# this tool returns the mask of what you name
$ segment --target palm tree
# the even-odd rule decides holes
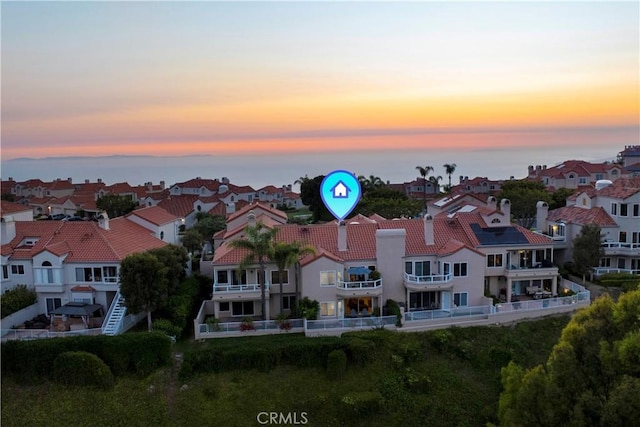
[[[438,183],[444,178],[441,176],[432,176],[430,177],[429,178],[429,183],[430,181],[433,185],[436,193],[440,190],[438,190],[440,184]]]
[[[362,175],[357,177],[362,188],[362,192],[365,193],[372,190],[385,186],[384,181],[379,177],[371,174],[368,178]]]
[[[445,169],[446,173],[448,176],[448,188],[450,191],[452,186],[451,177],[453,173],[454,173],[457,166],[455,163],[451,163],[453,164],[444,164],[443,166]]]
[[[424,200],[426,200],[426,186],[427,178],[426,178],[430,171],[431,173],[435,169],[431,166],[416,166],[416,168],[419,172],[422,177],[423,177],[424,189]]]
[[[245,238],[232,241],[228,244],[234,248],[244,249],[248,252],[241,262],[239,267],[240,271],[246,269],[249,265],[257,263],[259,267],[258,283],[261,289],[261,314],[262,320],[266,320],[265,263],[269,258],[273,244],[274,239],[278,229],[274,228],[270,229],[260,222],[253,225],[246,226],[244,230]]]
[[[271,248],[270,258],[276,265],[278,270],[279,282],[280,314],[283,314],[283,302],[282,298],[283,278],[284,271],[290,266],[295,265],[300,258],[308,254],[315,254],[315,249],[311,246],[307,246],[295,241],[291,243],[277,242]],[[298,300],[298,281],[296,278],[296,300]]]

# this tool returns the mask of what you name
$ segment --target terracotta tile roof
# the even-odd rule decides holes
[[[285,192],[283,196],[283,198],[289,199],[293,200],[302,198],[301,197],[300,194],[293,192]]]
[[[0,204],[0,215],[13,214],[13,213],[31,211],[32,209],[28,206],[21,204],[8,201],[2,200]]]
[[[151,207],[146,207],[137,209],[126,215],[128,217],[135,215],[155,225],[162,225],[174,222],[181,218],[168,212],[160,206],[153,206]]]
[[[574,201],[582,194],[586,194],[589,198],[593,198],[596,194],[595,186],[591,185],[586,185],[588,186],[579,186],[567,199],[567,200]]]
[[[104,191],[109,192],[107,193],[124,194],[135,193],[135,192],[134,188],[130,186],[127,182],[120,182],[122,183],[117,183],[104,187]]]
[[[625,155],[626,156],[632,155],[633,156],[640,156],[640,145],[630,145],[625,147],[625,148],[621,153]]]
[[[72,293],[73,292],[94,292],[95,290],[92,286],[86,285],[78,285],[71,288]]]
[[[187,216],[194,211],[194,204],[196,200],[200,197],[196,195],[180,195],[178,196],[171,196],[164,199],[158,203],[158,207],[159,206],[174,215],[183,218]]]
[[[621,177],[608,186],[597,191],[597,196],[602,196],[620,199],[626,199],[640,192],[640,177]]]
[[[218,180],[197,178],[196,178],[183,182],[179,183],[175,183],[172,187],[176,186],[182,189],[187,188],[200,188],[204,187],[213,192],[217,192],[221,184]]]
[[[346,221],[348,224],[357,223],[376,223],[376,221],[365,216],[361,214],[358,214],[351,218],[350,218]]]
[[[44,187],[50,190],[56,191],[59,190],[75,190],[75,187],[70,181],[66,180],[57,180],[52,182],[44,183]]]
[[[550,211],[547,220],[554,222],[564,221],[566,223],[572,223],[582,225],[594,224],[603,227],[617,227],[616,223],[603,208],[599,207],[588,209],[575,206],[567,206]]]
[[[1,181],[0,182],[0,192],[3,194],[10,194],[12,189],[16,184],[16,181],[12,180],[3,180]]]
[[[286,221],[289,219],[286,213],[277,209],[271,207],[265,203],[259,203],[255,202],[255,203],[248,204],[239,209],[238,208],[238,203],[236,203],[236,212],[232,214],[228,217],[228,221],[231,221],[243,215],[247,214],[250,210],[257,209],[262,209],[272,214],[282,218]]]
[[[106,187],[106,184],[102,182],[85,182],[83,183],[78,183],[74,184],[76,191],[84,191],[93,193],[97,193],[102,188]]]
[[[53,221],[16,222],[16,236],[11,242],[2,246],[3,255],[11,255],[11,259],[32,259],[34,255],[44,251],[48,251],[58,255],[68,254],[64,262],[118,262],[129,254],[165,246],[164,242],[152,236],[148,230],[122,217],[110,220],[110,230],[101,229],[96,222],[75,222]],[[33,246],[20,248],[16,246],[26,237],[38,237],[38,241]]]
[[[282,189],[280,189],[272,185],[267,185],[257,190],[257,192],[261,193],[270,194],[274,194],[281,193],[282,191]]]
[[[280,222],[275,220],[271,217],[265,214],[261,214],[256,217],[256,223],[260,222],[268,228],[271,229],[277,226],[283,224]],[[237,227],[224,233],[223,238],[227,239],[240,233],[246,228],[247,224],[242,225]]]
[[[226,216],[226,212],[227,212],[225,203],[219,202],[215,205],[215,206],[208,211],[209,214],[214,215]]]
[[[235,192],[236,194],[240,194],[255,193],[256,191],[250,186],[239,186],[232,184],[228,184],[228,186],[229,190]]]
[[[236,211],[233,213],[229,215],[229,217],[233,216],[236,213],[241,210],[245,207],[251,204],[248,201],[244,200],[237,200],[239,201],[234,202]]]
[[[376,222],[386,221],[387,219],[378,214],[373,214],[369,216],[369,219]]]
[[[42,187],[44,186],[44,182],[39,179],[31,179],[24,181],[17,183],[24,188],[29,188]]]

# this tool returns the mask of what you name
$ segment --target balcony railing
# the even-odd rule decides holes
[[[343,281],[337,281],[337,289],[353,290],[376,289],[382,287],[382,282],[381,284],[382,279],[376,279],[378,280],[366,281],[357,281],[353,282],[351,281],[347,282]]]
[[[261,284],[239,284],[235,285],[231,284],[214,284],[213,291],[215,293],[228,292],[226,293],[249,292],[255,292],[261,290]],[[269,283],[265,283],[265,290],[269,290]]]
[[[636,274],[640,275],[640,269],[629,269],[619,268],[601,267],[597,267],[593,269],[594,276],[598,276],[609,273],[623,273]]]
[[[420,276],[404,273],[404,278],[405,282],[412,284],[424,285],[446,283],[452,281],[452,273],[434,275]]]
[[[628,252],[640,252],[640,243],[616,242],[605,242],[600,245],[606,250],[608,249],[611,250],[615,250],[617,249],[621,251]]]
[[[557,269],[557,267],[553,265],[544,265],[544,267],[542,263],[537,263],[535,264],[522,266],[516,265],[508,265],[504,268],[507,270],[529,270],[546,269],[548,270],[553,269]]]

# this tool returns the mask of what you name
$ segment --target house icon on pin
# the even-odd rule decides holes
[[[351,190],[340,180],[333,186],[330,190],[334,199],[343,199],[348,198],[348,195]]]

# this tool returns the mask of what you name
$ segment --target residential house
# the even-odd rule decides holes
[[[551,167],[537,165],[535,168],[531,164],[528,168],[528,174],[527,178],[530,179],[543,182],[547,188],[552,190],[562,188],[576,189],[580,186],[593,185],[600,180],[609,180],[614,181],[625,174],[624,168],[619,164],[606,162],[600,163],[594,163],[578,160],[567,160],[558,165]]]
[[[627,173],[629,173],[635,176],[640,176],[640,145],[627,145],[625,149],[618,154],[618,158]]]
[[[153,231],[154,237],[160,240],[171,244],[180,245],[180,239],[179,235],[181,226],[184,225],[184,219],[174,215],[159,206],[145,207],[133,211],[126,215],[127,219],[146,228]]]
[[[455,194],[460,193],[472,193],[485,195],[490,194],[495,194],[501,191],[504,180],[491,180],[485,177],[476,177],[471,179],[467,176],[459,176],[459,185],[454,185],[449,193]]]
[[[393,299],[410,311],[491,305],[488,295],[502,296],[506,302],[533,289],[547,288],[553,295],[557,293],[558,270],[553,264],[553,240],[510,223],[510,202],[503,199],[499,210],[494,201],[465,206],[452,213],[443,212],[416,219],[386,220],[380,217],[361,218],[357,221],[311,225],[275,224],[262,221],[265,226],[278,228],[276,240],[286,242],[298,242],[315,247],[315,254],[303,257],[297,265],[291,266],[280,278],[275,264],[268,262],[266,268],[267,318],[292,310],[301,296],[320,301],[320,318],[343,318],[373,314],[379,311],[388,299]],[[227,320],[260,315],[261,297],[258,265],[251,265],[239,272],[239,264],[247,252],[230,246],[229,241],[243,237],[244,226],[260,222],[254,208],[246,216],[238,215],[233,227],[229,227],[213,258],[213,302],[216,316]]]
[[[116,334],[126,313],[119,291],[119,270],[122,259],[131,254],[161,247],[167,244],[154,236],[152,230],[136,223],[131,218],[121,217],[111,220],[103,213],[97,222],[89,221],[70,222],[60,221],[2,221],[2,290],[9,289],[18,284],[25,284],[37,291],[39,308],[42,313],[49,315],[58,308],[69,303],[78,302],[102,306],[104,312],[108,313],[106,321],[116,328],[111,332]]]
[[[557,251],[557,259],[561,262],[571,261],[573,256],[573,240],[580,232],[583,226],[593,224],[601,226],[605,255],[600,261],[600,266],[594,270],[596,275],[614,271],[620,271],[640,274],[640,177],[622,177],[607,186],[607,182],[598,189],[579,191],[567,200],[567,206],[549,212],[546,202],[538,202],[537,219],[537,229],[553,238]]]

